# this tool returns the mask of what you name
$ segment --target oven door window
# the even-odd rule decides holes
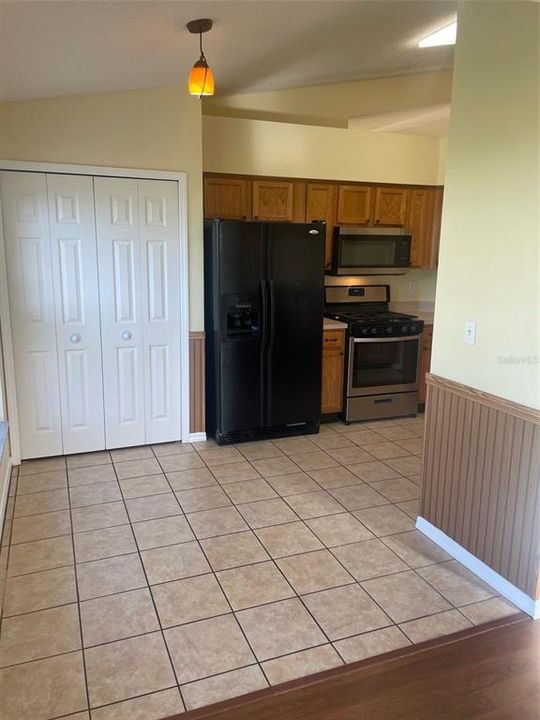
[[[415,384],[417,377],[417,367],[419,344],[418,339],[400,339],[395,341],[367,342],[354,342],[351,382],[352,389],[379,386],[404,385]]]

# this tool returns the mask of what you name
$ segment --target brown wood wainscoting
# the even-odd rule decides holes
[[[420,515],[533,599],[538,599],[540,566],[540,413],[536,410],[431,374],[427,378],[426,422]]]
[[[205,333],[202,331],[189,332],[189,363],[190,385],[190,433],[205,432]]]

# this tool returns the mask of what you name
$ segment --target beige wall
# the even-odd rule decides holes
[[[201,105],[199,100],[188,95],[184,88],[169,87],[134,91],[59,98],[0,104],[0,158],[6,159],[111,166],[188,172],[190,308],[190,329],[195,330],[203,329],[202,246],[202,146]]]
[[[432,366],[433,373],[529,406],[540,408],[540,348],[539,311],[540,305],[538,139],[539,116],[538,109],[539,81],[538,45],[540,4],[520,2],[484,2],[471,0],[460,4],[445,187],[441,244],[437,291]],[[477,320],[477,342],[475,346],[464,345],[465,320]]]
[[[366,131],[223,117],[203,116],[203,163],[205,171],[348,180],[428,184],[436,184],[439,176],[439,138],[406,134],[378,133]]]

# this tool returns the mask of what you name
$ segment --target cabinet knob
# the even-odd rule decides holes
[[[81,340],[81,335],[77,334],[78,333],[73,333],[70,337],[70,342],[74,344],[78,344]]]
[[[132,334],[131,332],[126,330],[121,333],[121,338],[125,341],[127,341],[131,339],[132,338]]]

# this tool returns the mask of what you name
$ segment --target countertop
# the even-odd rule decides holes
[[[391,302],[389,308],[391,311],[414,315],[423,320],[426,325],[433,325],[434,311],[434,303],[430,302],[404,302]]]
[[[347,324],[330,318],[323,318],[323,330],[344,330],[347,328]]]

